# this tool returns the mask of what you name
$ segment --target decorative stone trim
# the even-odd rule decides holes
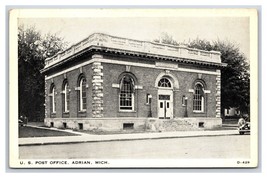
[[[48,97],[45,97],[45,118],[49,117],[48,116],[48,108],[47,104],[48,100]],[[47,81],[45,79],[45,96],[48,96]]]
[[[103,95],[104,97],[103,88],[103,74],[102,69],[103,71],[103,66],[100,64],[102,63],[97,61],[93,63],[92,68],[93,72],[93,76],[92,85],[93,85],[92,90],[92,117],[95,118],[102,118],[103,116]],[[100,58],[103,56],[99,55],[93,55],[92,58]]]
[[[211,91],[209,90],[204,90],[204,93],[211,93]]]
[[[44,71],[58,64],[66,61],[70,58],[78,54],[81,54],[86,51],[83,49],[97,50],[101,47],[105,47],[105,52],[113,52],[125,54],[129,55],[142,56],[150,58],[151,57],[159,59],[163,58],[168,60],[172,60],[184,62],[188,61],[194,61],[194,63],[215,65],[224,66],[221,62],[220,52],[216,51],[207,51],[189,48],[183,45],[176,46],[156,43],[152,43],[147,41],[142,41],[124,38],[112,36],[100,33],[94,33],[87,38],[76,44],[64,51],[58,53],[52,57],[45,59],[45,67]],[[182,58],[184,60],[179,60]]]
[[[112,87],[113,88],[119,88],[119,84],[114,84],[113,82]]]
[[[121,61],[113,59],[112,60],[108,59],[101,59],[101,62],[111,64],[128,65],[147,68],[166,69],[167,68],[159,67],[154,66],[156,65],[151,64],[139,63],[137,62]],[[94,58],[91,60],[87,61],[80,64],[76,65],[64,70],[52,75],[48,76],[45,77],[45,80],[49,80],[54,77],[59,76],[65,73],[65,72],[69,72],[77,69],[83,66],[94,63],[95,62],[100,60],[98,58]],[[220,73],[213,71],[209,71],[194,69],[184,68],[180,67],[176,69],[172,69],[170,70],[178,71],[194,73],[199,73],[211,75],[220,75]]]
[[[135,85],[135,89],[143,89],[143,86],[139,85]]]
[[[221,76],[219,72],[217,70],[218,74],[216,77],[216,118],[221,118]]]
[[[193,93],[194,93],[194,89],[189,89],[188,92]]]

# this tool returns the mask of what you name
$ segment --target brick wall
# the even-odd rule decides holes
[[[106,117],[110,118],[117,117],[148,117],[150,106],[146,104],[146,98],[147,94],[152,94],[152,117],[157,117],[157,111],[158,103],[157,99],[158,91],[155,86],[155,82],[159,74],[166,71],[161,69],[150,68],[131,66],[130,71],[137,79],[136,85],[142,86],[144,88],[135,90],[135,112],[127,113],[123,112],[119,112],[119,104],[118,97],[119,89],[112,87],[112,84],[119,84],[119,75],[127,70],[125,65],[100,62],[101,63],[89,64],[66,73],[46,80],[46,118],[50,118],[50,101],[49,92],[51,84],[54,83],[56,87],[56,106],[57,110],[55,118],[62,118],[63,115],[62,110],[62,93],[61,95],[63,81],[65,78],[68,80],[70,88],[70,107],[69,118],[75,118],[79,117],[78,106],[77,88],[78,84],[78,77],[82,72],[86,78],[88,86],[87,89],[87,108],[85,117],[89,118],[96,117]],[[179,88],[174,90],[173,97],[174,117],[184,117],[185,108],[182,104],[182,96],[184,95],[188,97],[188,104],[187,108],[188,112],[188,117],[219,117],[218,112],[220,105],[220,81],[219,76],[205,74],[199,75],[197,73],[169,70],[170,73],[178,79],[179,84]],[[204,94],[206,95],[205,106],[205,113],[193,113],[193,93],[188,90],[193,89],[194,83],[201,76],[202,81],[205,81],[206,86],[205,90],[210,90],[210,93]],[[126,58],[120,58],[104,56],[104,59],[114,59],[135,62],[142,62],[145,64],[154,64],[154,61],[150,61]],[[102,86],[98,87],[97,90],[103,90],[99,93],[94,87],[96,83],[92,80],[103,80]],[[95,102],[93,95],[99,96],[102,95],[104,96],[99,98],[104,102]],[[197,67],[193,66],[185,66],[183,63],[183,68],[194,69],[198,69]],[[201,67],[200,70],[215,71],[215,69]],[[93,71],[100,69],[100,71]],[[60,72],[61,70],[56,71]]]
[[[54,83],[54,84],[56,88],[56,93],[55,97],[56,101],[56,118],[62,118],[63,114],[62,109],[62,94],[61,94],[63,82],[65,78],[67,79],[69,84],[70,90],[69,116],[71,118],[78,117],[79,112],[78,111],[78,92],[76,88],[78,87],[78,81],[79,75],[84,74],[84,77],[85,75],[88,86],[86,89],[87,91],[87,102],[86,117],[92,117],[92,65],[90,64],[80,68],[67,72],[64,74],[54,77],[50,79],[46,80],[46,113],[47,113],[46,117],[50,117],[50,101],[49,92],[51,84]]]
[[[170,71],[170,73],[176,76],[179,82],[179,89],[173,92],[174,110],[174,117],[184,117],[185,107],[182,106],[182,96],[184,95],[188,97],[188,117],[216,117],[216,75],[201,74],[201,78],[206,84],[205,90],[210,90],[210,93],[204,94],[206,95],[205,106],[205,113],[193,113],[193,93],[189,92],[189,89],[193,89],[193,87],[195,80],[199,79],[198,73],[193,73],[177,71]],[[135,111],[131,116],[136,117],[147,117],[149,112],[149,105],[146,104],[146,96],[148,93],[152,95],[152,116],[157,118],[157,89],[155,86],[155,82],[158,75],[166,70],[160,69],[153,69],[141,67],[131,66],[130,72],[136,76],[137,80],[137,85],[143,86],[143,89],[139,90],[136,90],[135,97],[136,104]],[[104,117],[124,117],[128,114],[123,113],[119,113],[118,102],[119,104],[118,97],[119,88],[112,88],[112,84],[118,84],[118,76],[126,70],[126,65],[102,63],[104,70],[103,69],[104,80],[103,84],[104,88]]]

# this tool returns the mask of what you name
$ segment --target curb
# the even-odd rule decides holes
[[[135,138],[119,138],[101,139],[89,139],[84,138],[84,140],[71,141],[59,142],[54,141],[48,142],[29,143],[19,143],[19,146],[29,146],[48,145],[53,145],[66,144],[70,144],[87,143],[106,142],[118,141],[122,141],[141,140],[146,140],[163,139],[182,138],[201,137],[210,137],[219,136],[236,135],[240,135],[237,133],[223,133],[221,134],[216,134],[198,135],[184,135],[178,136],[180,135],[170,136],[165,136],[153,137]],[[82,136],[73,136],[76,137],[84,137]]]
[[[37,126],[29,125],[25,125],[28,127],[37,128],[42,129],[55,131],[64,132],[71,133],[79,135],[87,135],[87,134],[79,132],[76,132],[72,130],[66,130],[55,128],[45,127]]]

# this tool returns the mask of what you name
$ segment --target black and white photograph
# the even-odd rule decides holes
[[[9,165],[13,168],[184,168],[191,167],[196,168],[231,167],[254,168],[258,166],[258,15],[257,9],[181,9],[177,8],[153,9],[132,9],[14,9],[9,12],[9,20],[10,50],[9,54],[10,72],[9,87],[10,108],[9,119],[10,138]]]

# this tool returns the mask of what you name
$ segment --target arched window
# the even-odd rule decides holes
[[[64,81],[63,86],[63,93],[62,91],[63,95],[62,97],[63,101],[63,111],[65,112],[69,112],[69,108],[70,94],[69,85],[67,81]]]
[[[128,75],[124,75],[121,80],[120,83],[119,103],[119,109],[122,110],[129,111],[133,111],[134,109],[134,81],[132,77]]]
[[[79,110],[81,111],[85,111],[86,109],[86,79],[83,77],[81,77],[79,83]]]
[[[170,80],[167,78],[163,78],[159,80],[161,81],[158,82],[158,87],[160,87],[171,88],[172,86]]]
[[[204,88],[202,84],[198,83],[195,86],[194,90],[193,105],[193,111],[200,112],[204,112]]]
[[[50,90],[50,107],[51,113],[56,113],[56,107],[55,92],[55,86],[56,85],[52,84]]]

